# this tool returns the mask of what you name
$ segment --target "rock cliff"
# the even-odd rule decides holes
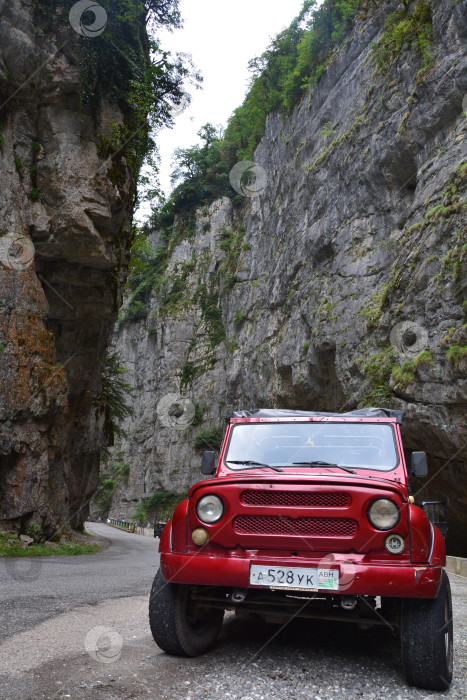
[[[270,114],[264,136],[255,153],[256,187],[243,187],[244,197],[240,209],[227,197],[197,211],[195,232],[176,221],[164,278],[151,298],[148,318],[120,324],[113,340],[134,388],[135,415],[125,424],[129,436],[118,448],[118,459],[130,464],[129,483],[116,492],[111,514],[130,516],[137,502],[157,489],[182,490],[199,480],[200,453],[194,447],[195,438],[204,428],[221,426],[230,409],[266,406],[338,411],[365,405],[385,405],[406,410],[404,436],[406,448],[427,450],[431,476],[414,486],[418,502],[434,497],[448,498],[450,509],[449,550],[467,556],[466,385],[465,269],[467,225],[467,98],[467,2],[432,1],[433,39],[428,63],[414,49],[401,52],[391,65],[377,66],[377,43],[386,31],[385,18],[399,3],[384,3],[356,24],[351,40],[333,56],[317,86],[308,92],[290,117]]]
[[[123,156],[118,159],[119,176],[115,178],[115,158],[100,156],[97,146],[102,129],[97,127],[90,110],[80,109],[80,62],[83,54],[79,36],[70,26],[65,8],[48,3],[46,21],[37,8],[42,4],[26,0],[0,0],[0,461],[0,526],[22,532],[34,521],[51,537],[58,528],[79,527],[87,515],[89,501],[97,485],[104,413],[98,398],[100,390],[100,371],[108,337],[115,322],[121,285],[128,257],[134,190],[134,168],[128,167]],[[119,106],[103,96],[102,123],[123,121]]]

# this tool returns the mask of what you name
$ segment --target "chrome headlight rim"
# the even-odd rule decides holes
[[[215,524],[220,521],[223,517],[225,513],[225,506],[221,498],[217,494],[213,493],[207,493],[200,497],[197,502],[195,508],[197,516],[201,522],[205,525],[210,525]],[[221,511],[219,516],[212,520],[208,520],[202,517],[199,512],[200,506],[204,500],[210,498],[214,499],[219,502]]]
[[[368,520],[372,526],[376,529],[380,531],[388,531],[394,529],[399,524],[401,516],[401,511],[399,507],[395,501],[389,498],[385,497],[378,497],[371,502],[368,507],[367,512],[367,516]],[[375,505],[379,501],[387,501],[394,505],[396,509],[397,513],[397,517],[394,521],[390,526],[385,527],[375,524],[371,517],[371,510]]]

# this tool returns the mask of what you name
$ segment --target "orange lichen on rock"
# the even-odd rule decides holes
[[[0,392],[3,396],[7,413],[26,412],[37,414],[54,412],[58,409],[66,411],[67,403],[66,393],[67,387],[64,367],[56,363],[55,345],[53,335],[45,328],[43,319],[35,314],[18,314],[13,312],[1,318],[0,327],[7,351],[4,356],[8,363],[8,372],[0,372]]]

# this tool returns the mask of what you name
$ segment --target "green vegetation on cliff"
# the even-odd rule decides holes
[[[133,407],[128,403],[128,399],[132,392],[132,388],[123,378],[127,370],[120,364],[120,360],[115,352],[109,352],[105,358],[103,367],[101,371],[101,391],[95,402],[104,408],[105,414],[105,422],[104,431],[108,446],[113,446],[115,436],[123,437],[124,433],[118,424],[129,416],[133,415]]]
[[[328,61],[335,50],[341,47],[347,48],[346,40],[350,35],[358,11],[366,11],[371,4],[365,0],[326,0],[316,9],[316,0],[305,0],[300,12],[288,28],[279,34],[261,56],[250,61],[249,65],[252,75],[250,90],[242,105],[236,109],[230,121],[225,135],[226,145],[236,151],[235,155],[238,160],[251,158],[255,148],[263,134],[267,115],[276,110],[290,113],[307,88],[317,83],[326,70]]]
[[[188,492],[179,493],[164,491],[156,491],[150,496],[142,499],[136,507],[135,511],[132,516],[134,520],[140,523],[159,521],[166,522],[171,519],[174,511],[178,504],[187,498]]]
[[[219,132],[210,124],[206,124],[199,133],[201,144],[185,149],[178,149],[174,155],[177,163],[172,179],[176,187],[168,199],[156,212],[154,224],[164,229],[172,225],[175,215],[187,216],[197,207],[210,203],[221,196],[234,197],[234,202],[244,200],[235,196],[229,182],[229,172],[238,161],[252,159],[255,149],[263,135],[268,114],[277,111],[283,114],[290,114],[307,89],[319,83],[337,52],[348,50],[355,21],[379,8],[375,0],[325,0],[318,8],[315,0],[304,0],[301,11],[288,28],[277,35],[262,55],[250,61],[251,81],[248,93],[242,105],[235,110],[224,132]],[[432,18],[430,0],[403,0],[399,9],[388,16],[383,34],[373,47],[373,58],[378,70],[388,70],[392,62],[404,51],[416,51],[424,61],[423,70],[431,63]],[[321,135],[328,139],[333,136],[332,123],[327,123],[322,128]],[[328,148],[332,150],[338,140],[334,139]]]
[[[98,513],[102,518],[106,518],[112,505],[113,496],[115,492],[120,485],[128,486],[131,468],[128,463],[121,461],[121,456],[118,450],[115,455],[117,459],[112,459],[109,455],[104,453],[101,459],[101,471],[98,486],[94,498],[94,502],[98,509]]]
[[[432,9],[430,0],[402,0],[403,8],[389,15],[386,21],[386,30],[373,47],[373,51],[377,66],[380,70],[386,72],[404,49],[415,49],[424,60],[424,68],[428,67],[432,61],[430,50],[432,39]]]
[[[77,0],[34,0],[38,34],[52,32],[60,36],[63,26],[66,26],[69,49],[80,69],[80,93],[81,109],[92,114],[96,123],[102,127],[102,134],[97,149],[100,156],[106,158],[111,155],[118,160],[111,173],[117,185],[121,174],[118,165],[119,159],[123,156],[137,175],[145,158],[157,169],[151,155],[156,147],[151,134],[160,127],[173,124],[172,113],[174,105],[179,105],[186,94],[184,85],[187,81],[196,83],[201,80],[186,55],[172,54],[164,50],[156,34],[159,29],[181,27],[179,0],[114,0],[95,5],[97,16],[92,6],[79,18],[83,28],[91,27],[96,20],[106,27],[95,35],[81,36],[70,27],[69,14]],[[123,115],[122,124],[111,120],[102,124],[102,105],[104,97],[114,105],[118,105]],[[99,7],[106,12],[99,14]]]
[[[220,450],[223,434],[223,429],[220,425],[219,427],[214,427],[201,429],[195,436],[194,445],[195,449],[200,450]]]
[[[325,71],[327,62],[338,48],[345,44],[345,39],[349,37],[358,11],[366,12],[371,5],[371,0],[326,0],[316,9],[316,0],[305,0],[300,12],[287,29],[280,33],[262,55],[250,61],[251,81],[248,93],[242,105],[235,110],[224,133],[219,133],[211,124],[206,124],[199,133],[201,145],[176,151],[177,166],[173,175],[173,182],[178,184],[169,199],[158,212],[157,223],[163,227],[172,223],[174,215],[211,202],[222,195],[233,196],[229,181],[229,172],[235,163],[244,159],[250,159],[264,132],[267,115],[275,110],[290,113],[307,88],[317,83]]]

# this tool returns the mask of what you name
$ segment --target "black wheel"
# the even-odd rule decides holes
[[[448,689],[452,679],[453,669],[453,637],[452,602],[449,578],[443,570],[440,590],[437,599],[403,599],[402,604],[401,635],[403,664],[406,678],[409,684],[425,689],[434,690],[444,690]]]
[[[164,580],[159,570],[154,580],[150,596],[149,609],[149,618],[152,635],[158,646],[169,654],[179,656],[198,656],[210,649],[214,644],[221,629],[224,611],[215,609],[197,606],[192,599],[192,586],[168,583]]]

